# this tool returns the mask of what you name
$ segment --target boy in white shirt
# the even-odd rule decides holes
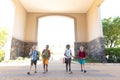
[[[71,62],[72,52],[70,48],[70,45],[68,43],[66,46],[65,54],[64,52],[66,66],[66,72],[68,72],[68,66],[69,68],[69,72],[72,73],[71,68]]]

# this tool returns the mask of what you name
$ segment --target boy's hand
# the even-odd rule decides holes
[[[84,59],[86,58],[82,58],[80,59]]]
[[[74,56],[70,56],[74,58],[76,57]]]
[[[51,57],[48,57],[48,61],[50,58]]]

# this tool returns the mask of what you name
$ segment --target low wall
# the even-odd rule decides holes
[[[11,48],[10,59],[16,59],[18,57],[27,57],[29,54],[29,52],[32,46],[38,44],[34,42],[26,42],[13,38],[12,39],[12,43]]]
[[[93,40],[89,42],[75,42],[75,54],[76,56],[79,50],[80,45],[83,45],[85,47],[85,51],[89,57],[101,62],[105,61],[105,51],[104,42],[104,38],[103,37],[99,37],[99,38]]]

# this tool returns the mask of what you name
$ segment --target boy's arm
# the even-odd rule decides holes
[[[49,58],[51,55],[51,54],[50,50],[48,50],[49,54]]]
[[[40,52],[38,51],[37,50],[37,55],[40,56]]]
[[[29,53],[29,56],[33,55],[32,54],[32,48]]]
[[[86,52],[84,52],[84,59],[86,59]]]
[[[84,52],[82,59],[86,59],[86,53]]]
[[[75,57],[72,55],[72,51],[70,49],[70,53],[71,57]]]
[[[65,49],[64,55],[66,58],[66,51]]]
[[[81,57],[80,54],[80,50],[77,55],[77,56],[80,60]]]
[[[44,51],[43,49],[42,54],[43,56]]]

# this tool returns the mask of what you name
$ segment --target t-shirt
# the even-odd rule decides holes
[[[49,58],[50,56],[50,50],[48,50],[44,49],[42,53],[42,57],[45,58]]]
[[[86,53],[83,51],[84,52],[79,51],[78,54],[78,58],[85,58],[86,57]]]
[[[71,58],[71,53],[72,53],[71,49],[67,49],[67,51],[66,49],[64,54],[66,58]]]
[[[31,60],[37,60],[38,55],[38,51],[36,50],[32,50],[30,54],[31,58]]]

